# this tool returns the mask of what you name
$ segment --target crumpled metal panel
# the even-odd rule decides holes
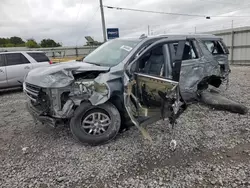
[[[108,71],[110,67],[104,67],[90,64],[82,62],[77,62],[74,61],[70,62],[51,65],[47,67],[41,67],[31,70],[27,75],[24,81],[34,85],[46,88],[58,88],[65,87],[69,85],[74,81],[73,72],[78,73],[89,71]]]
[[[115,92],[122,95],[123,93],[122,77],[121,77],[123,70],[124,64],[120,64],[110,69],[110,67],[106,67],[94,65],[82,62],[69,62],[65,63],[62,63],[45,67],[37,68],[29,72],[25,78],[25,82],[38,86],[46,88],[62,88],[68,86],[75,81],[73,74],[75,74],[90,71],[98,71],[102,72],[111,70],[107,73],[101,73],[94,81],[100,84],[104,84],[108,87],[107,95],[102,94],[94,91],[89,100],[93,105],[98,105],[104,103],[109,100],[110,96]]]
[[[123,95],[123,89],[124,91],[123,85],[123,81],[121,76],[123,73],[124,64],[121,63],[116,66],[111,68],[111,70],[107,73],[103,73],[93,80],[99,84],[104,84],[107,86],[108,90],[108,94],[106,95],[102,95],[101,93],[95,92],[92,95],[89,99],[89,100],[92,104],[93,105],[97,105],[102,104],[109,100],[111,96],[113,96],[114,92],[117,95]]]
[[[203,69],[200,65],[200,67],[195,67],[191,65],[192,66],[182,66],[179,83],[180,91],[182,98],[186,101],[191,101],[194,99],[196,99],[197,84],[201,81],[203,74]]]
[[[90,101],[92,105],[97,105],[105,103],[107,100],[108,102],[109,96],[107,95],[103,95],[99,93],[95,92],[94,92],[89,99],[89,101]]]
[[[179,84],[180,90],[180,92],[183,98],[186,102],[189,102],[195,99],[197,99],[197,89],[198,91],[197,85],[201,82],[203,78],[214,75],[219,76],[221,75],[220,68],[220,66],[213,56],[207,49],[203,43],[199,40],[197,40],[201,49],[202,53],[203,53],[201,58],[192,60],[188,60],[187,62],[183,61],[181,71]]]

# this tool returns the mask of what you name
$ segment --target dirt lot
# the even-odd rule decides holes
[[[51,187],[145,187],[250,187],[250,130],[249,115],[240,115],[222,111],[215,111],[204,106],[191,105],[178,121],[176,137],[178,145],[176,152],[169,152],[169,123],[161,121],[147,127],[153,141],[152,145],[144,139],[135,127],[119,135],[117,139],[106,145],[95,147],[85,147],[75,141],[68,128],[61,128],[53,129],[41,124],[35,124],[25,108],[25,95],[20,91],[0,92],[0,115],[1,119],[0,126],[0,187],[8,188],[19,187],[38,187],[42,188]],[[225,91],[226,96],[246,105],[250,109],[250,67],[233,67],[231,77],[229,90]]]

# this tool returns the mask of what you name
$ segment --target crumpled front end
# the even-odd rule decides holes
[[[73,115],[75,107],[80,105],[84,101],[91,101],[94,103],[100,103],[108,99],[108,93],[109,95],[108,86],[105,84],[99,83],[94,80],[102,73],[106,73],[110,68],[103,67],[95,69],[95,67],[91,70],[82,71],[82,68],[76,67],[77,68],[65,69],[65,68],[55,71],[49,70],[45,70],[40,76],[38,70],[31,71],[27,76],[23,85],[24,92],[25,92],[28,98],[28,109],[35,118],[45,123],[52,125],[59,121],[70,119]],[[45,74],[46,71],[49,74]]]
[[[55,88],[55,89],[44,88],[30,84],[26,82],[23,85],[24,92],[25,92],[28,98],[27,105],[27,107],[29,111],[35,119],[47,124],[48,124],[54,127],[56,123],[57,122],[70,117],[73,115],[73,110],[74,102],[68,98],[68,99],[65,98],[67,94],[67,89],[59,89]]]

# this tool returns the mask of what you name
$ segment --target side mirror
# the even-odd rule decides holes
[[[136,66],[138,61],[134,61],[130,63],[126,69],[127,74],[130,76],[132,76],[134,73],[136,69]]]

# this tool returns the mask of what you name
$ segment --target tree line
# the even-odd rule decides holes
[[[8,38],[0,38],[0,47],[26,47],[31,48],[48,47],[59,47],[63,45],[60,43],[58,43],[51,39],[44,39],[39,43],[38,43],[33,39],[27,39],[25,42],[22,38],[15,36]]]

